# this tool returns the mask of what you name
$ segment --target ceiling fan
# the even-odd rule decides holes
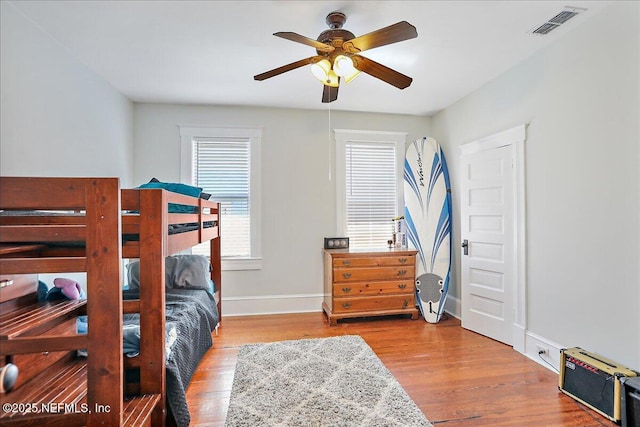
[[[339,85],[342,78],[347,84],[354,79],[361,71],[401,89],[408,87],[413,82],[411,78],[359,54],[367,50],[417,37],[416,28],[407,22],[403,21],[358,37],[349,31],[342,28],[346,20],[346,15],[340,12],[331,12],[326,19],[329,29],[322,32],[316,40],[291,32],[278,32],[273,35],[316,48],[316,55],[288,64],[254,76],[255,80],[261,81],[300,67],[311,64],[311,71],[323,84],[322,103],[330,103],[337,99]]]

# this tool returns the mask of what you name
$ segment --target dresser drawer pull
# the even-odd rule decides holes
[[[400,284],[398,285],[399,289],[403,289],[402,290],[406,288],[408,286],[405,284]]]
[[[403,304],[403,308],[405,308],[406,309],[409,305],[409,301],[407,300],[405,300]]]
[[[344,273],[342,274],[344,279],[348,279],[353,275],[350,273]]]
[[[407,258],[400,258],[399,261],[401,264],[405,264],[407,262]]]
[[[350,292],[351,290],[351,288],[349,287],[345,287],[343,288],[342,289],[343,293],[345,293],[345,294]]]
[[[351,307],[351,303],[342,303],[342,307],[345,309],[347,309]]]
[[[343,265],[347,266],[351,265],[351,260],[344,260],[342,261]]]
[[[399,270],[397,274],[399,276],[404,276],[407,272],[407,270]]]

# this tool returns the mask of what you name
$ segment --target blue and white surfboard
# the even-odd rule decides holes
[[[448,171],[442,150],[434,138],[425,137],[415,141],[408,147],[405,159],[404,178],[405,218],[409,246],[418,251],[416,263],[416,301],[426,322],[436,323],[440,320],[447,296],[451,269],[451,189]]]

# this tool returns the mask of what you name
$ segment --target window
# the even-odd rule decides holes
[[[356,131],[336,129],[336,164],[337,202],[337,223],[341,234],[350,237],[350,248],[379,248],[387,246],[387,241],[392,238],[393,228],[392,219],[403,213],[403,184],[402,177],[406,134],[394,132]]]
[[[259,129],[213,128],[195,128],[181,127],[182,151],[182,164],[181,177],[183,181],[202,188],[204,192],[212,194],[211,199],[221,203],[221,247],[223,270],[260,269],[260,201],[258,187],[260,171],[259,156],[261,133]],[[209,255],[208,243],[193,248],[192,253]]]

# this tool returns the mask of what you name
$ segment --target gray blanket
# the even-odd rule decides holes
[[[202,357],[213,344],[212,333],[219,321],[217,307],[211,294],[205,290],[193,289],[166,289],[166,322],[175,325],[177,336],[166,363],[167,401],[178,427],[187,427],[190,423],[190,414],[186,399],[186,390],[197,367]],[[124,299],[135,299],[138,295],[137,291],[124,291]]]

